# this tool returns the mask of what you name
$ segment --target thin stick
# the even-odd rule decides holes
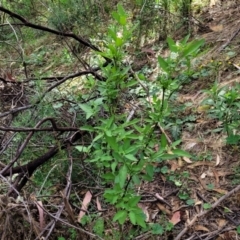
[[[237,186],[237,187],[231,190],[231,191],[224,195],[211,206],[211,209],[207,210],[204,211],[194,216],[193,218],[185,228],[179,233],[175,239],[176,240],[180,240],[182,237],[187,231],[196,221],[199,218],[207,214],[219,205],[220,205],[220,203],[235,193],[240,190],[240,185]]]

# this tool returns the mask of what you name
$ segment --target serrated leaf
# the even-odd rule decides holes
[[[136,207],[141,198],[140,196],[136,196],[132,197],[130,200],[129,198],[128,205],[131,207]]]
[[[136,225],[136,217],[135,213],[131,211],[129,214],[129,218],[132,224],[135,225]]]
[[[162,235],[164,233],[164,229],[162,225],[161,227],[161,225],[156,223],[157,224],[154,224],[150,227],[152,227],[152,234],[157,235]]]
[[[113,219],[113,221],[117,221],[121,224],[123,224],[125,221],[127,217],[127,211],[123,210],[119,210],[121,211],[118,211],[115,215]]]
[[[137,218],[136,219],[136,224],[142,227],[142,228],[146,228],[145,218],[144,217],[143,218],[144,214],[138,214]]]
[[[119,180],[119,184],[121,188],[123,188],[127,177],[128,170],[126,166],[127,165],[124,165],[120,168],[119,172],[119,176],[118,174],[119,179],[117,180]]]

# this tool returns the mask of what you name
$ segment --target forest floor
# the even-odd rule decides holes
[[[199,78],[187,86],[183,87],[178,99],[180,104],[187,102],[191,102],[191,108],[185,113],[188,115],[193,113],[197,115],[196,121],[193,128],[190,131],[184,124],[182,132],[182,145],[184,149],[192,153],[193,156],[202,156],[202,161],[193,162],[189,159],[181,159],[168,161],[169,167],[173,172],[181,174],[186,171],[189,173],[189,178],[179,187],[173,184],[169,184],[161,174],[155,176],[155,181],[147,184],[143,184],[141,188],[146,195],[142,204],[146,214],[151,219],[157,212],[161,211],[172,217],[172,222],[176,224],[173,232],[160,237],[138,238],[139,239],[186,239],[190,240],[203,239],[212,239],[223,240],[240,239],[236,229],[240,226],[240,145],[236,146],[226,145],[226,136],[216,131],[222,123],[216,119],[210,118],[202,104],[207,95],[203,90],[209,89],[215,81],[219,88],[226,86],[232,87],[240,83],[240,7],[235,5],[229,6],[224,7],[215,6],[200,16],[205,26],[208,26],[211,31],[198,32],[198,37],[205,39],[207,44],[211,46],[208,52],[204,54],[201,66],[214,64],[219,67],[215,75],[211,75],[208,80]],[[190,193],[190,201],[181,201],[175,194],[180,191],[184,193]],[[157,193],[164,198],[160,200],[150,196]],[[209,211],[207,207],[209,202],[214,209]],[[206,209],[202,208],[204,202]],[[184,194],[181,199],[184,200]]]

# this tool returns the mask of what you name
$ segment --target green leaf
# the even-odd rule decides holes
[[[94,111],[92,107],[93,106],[91,106],[87,104],[79,104],[79,107],[84,111],[86,115],[86,119],[88,119],[92,116],[94,115]]]
[[[172,154],[164,154],[159,157],[163,160],[168,160],[176,158],[176,155]]]
[[[93,227],[93,231],[98,235],[101,236],[103,235],[104,227],[104,219],[100,217],[100,218],[97,219]],[[74,239],[76,239],[75,237]]]
[[[132,224],[135,225],[136,225],[136,216],[134,212],[132,210],[129,214],[129,218]]]
[[[93,140],[93,142],[94,142],[103,137],[105,135],[102,133],[98,134]]]
[[[159,56],[158,58],[158,62],[161,68],[162,68],[167,74],[169,70],[168,69],[168,64],[163,58]]]
[[[123,42],[122,38],[117,37],[115,40],[115,43],[117,47],[121,47],[122,46],[124,42]]]
[[[211,184],[207,184],[207,188],[210,190],[214,189],[215,185],[214,187],[214,184],[210,183]]]
[[[115,173],[116,168],[118,164],[118,162],[116,161],[112,163],[111,166],[112,173]]]
[[[240,234],[240,225],[238,226],[237,227],[237,233]]]
[[[166,227],[166,231],[172,231],[173,227],[174,229],[174,224],[170,222],[168,222]]]
[[[94,131],[94,128],[91,126],[88,125],[80,127],[80,130],[86,131],[90,131],[90,132]]]
[[[129,207],[135,207],[136,208],[139,201],[140,201],[141,197],[139,196],[135,196],[131,198],[130,198],[128,202]]]
[[[104,161],[111,161],[112,160],[112,156],[107,154],[101,154],[103,155],[99,156],[101,161],[103,162]]]
[[[189,194],[184,192],[180,192],[178,196],[181,200],[187,200],[189,198]]]
[[[191,154],[190,154],[187,152],[183,150],[179,149],[176,149],[172,150],[173,153],[178,156],[187,157],[189,158],[192,157]]]
[[[164,150],[167,146],[167,139],[164,133],[162,133],[161,136],[161,148],[164,148]]]
[[[161,172],[164,174],[168,173],[169,170],[167,166],[165,166],[161,168]]]
[[[137,175],[133,175],[132,179],[134,184],[137,185],[139,185],[141,181],[140,180],[139,176]]]
[[[115,177],[113,173],[105,173],[107,174],[103,174],[102,177],[107,180],[113,180]]]
[[[119,21],[119,23],[123,26],[125,26],[127,22],[127,18],[124,16],[120,16]]]
[[[183,51],[182,57],[185,57],[190,55],[196,53],[199,48],[204,44],[204,40],[196,40],[189,43],[189,44]]]
[[[126,166],[127,165],[124,165],[120,168],[119,172],[119,176],[118,174],[119,179],[117,180],[119,180],[119,184],[121,188],[123,188],[127,177],[128,170]]]
[[[85,153],[89,151],[88,147],[84,146],[76,146],[75,148],[80,152],[85,152]]]
[[[172,38],[168,37],[167,36],[167,41],[169,48],[172,52],[178,52],[178,48]]]
[[[118,4],[117,7],[119,15],[123,16],[127,16],[127,15],[122,5],[120,4]]]
[[[127,217],[127,211],[123,210],[119,210],[121,211],[118,211],[115,215],[113,219],[113,221],[117,221],[121,224],[123,224],[125,221]]]
[[[211,208],[212,207],[210,203],[204,203],[203,206],[204,209],[206,210]]]
[[[125,155],[126,158],[132,161],[137,161],[137,159],[134,155],[130,154]]]
[[[142,214],[138,214],[136,217],[136,224],[142,227],[142,228],[146,228],[145,218],[146,218],[144,214],[145,213],[140,213]]]
[[[106,140],[109,145],[114,151],[118,151],[119,145],[116,141],[116,137],[110,137],[106,136]]]
[[[187,35],[187,36],[183,38],[180,42],[181,45],[186,45],[186,44],[188,41],[190,37],[190,34]]]
[[[227,144],[229,144],[232,145],[230,144],[234,145],[239,143],[240,141],[240,135],[238,135],[230,134],[226,139]]]
[[[186,201],[187,204],[191,206],[193,206],[195,203],[196,202],[192,199],[190,199]]]
[[[157,223],[156,223],[152,225],[151,226],[152,230],[152,234],[157,235],[162,235],[164,233],[164,229],[163,226]]]
[[[124,86],[127,87],[125,88],[132,87],[138,84],[138,81],[134,80],[130,80],[132,81],[128,81]],[[140,121],[138,119],[135,120]]]
[[[150,178],[150,180],[152,180],[154,173],[154,169],[153,165],[149,164],[146,166],[146,171],[148,175]]]
[[[112,11],[112,16],[118,23],[120,18],[120,17],[118,13],[114,11],[113,13]]]
[[[173,142],[171,146],[174,147],[178,146],[182,141],[181,139],[180,139],[176,141],[174,142]]]

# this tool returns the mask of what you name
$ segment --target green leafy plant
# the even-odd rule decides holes
[[[226,140],[228,144],[238,144],[240,141],[240,134],[238,130],[240,126],[240,118],[239,111],[240,107],[239,98],[240,88],[240,84],[236,84],[235,86],[230,87],[226,86],[222,87],[218,87],[216,82],[211,89],[206,91],[208,93],[209,97],[204,100],[202,104],[210,106],[208,112],[211,117],[219,119],[222,123],[222,129],[226,132],[228,136]]]
[[[79,106],[85,114],[88,121],[94,121],[93,125],[85,125],[80,129],[89,132],[93,137],[90,146],[77,146],[78,151],[87,153],[89,162],[96,165],[101,172],[102,179],[102,183],[108,186],[104,193],[105,201],[115,206],[116,213],[113,219],[121,225],[129,221],[134,225],[147,229],[145,221],[145,215],[138,206],[141,197],[136,193],[135,189],[141,180],[152,181],[155,170],[152,163],[160,163],[166,160],[182,156],[190,157],[190,154],[176,147],[182,142],[178,140],[173,143],[169,143],[165,134],[156,133],[156,129],[161,129],[161,125],[169,114],[171,96],[183,83],[180,79],[174,77],[176,73],[180,73],[184,68],[185,74],[190,74],[191,70],[191,58],[195,57],[203,43],[202,39],[187,43],[189,36],[183,39],[179,45],[169,38],[168,41],[171,52],[171,56],[166,59],[159,57],[159,66],[163,70],[151,87],[144,75],[135,73],[129,74],[131,67],[123,64],[126,56],[125,49],[126,45],[131,37],[134,27],[127,24],[127,20],[128,16],[122,6],[118,4],[117,11],[112,14],[117,24],[109,26],[107,40],[104,51],[99,53],[99,62],[103,57],[112,60],[112,63],[102,68],[106,81],[99,81],[95,87],[101,95],[83,104],[79,104]],[[147,98],[142,100],[147,113],[144,117],[143,122],[141,117],[136,114],[132,120],[127,113],[124,114],[119,110],[123,108],[126,102],[128,94],[131,90],[137,88],[141,88]],[[159,232],[159,226],[153,232]],[[162,93],[160,98],[158,93]],[[158,149],[155,148],[157,143]]]
[[[204,209],[207,210],[211,208],[211,204],[209,203],[204,203],[203,206]]]

